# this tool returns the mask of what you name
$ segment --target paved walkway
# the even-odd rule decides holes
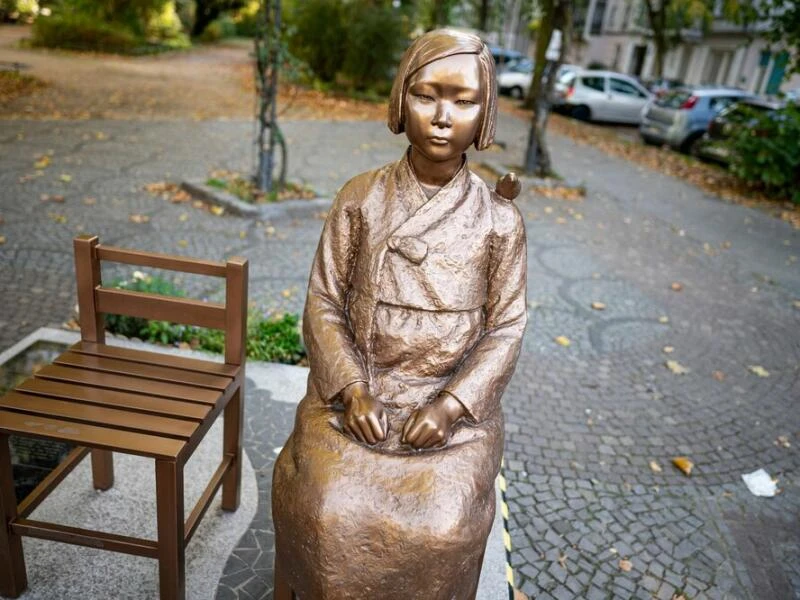
[[[518,200],[528,228],[530,323],[518,369],[504,400],[507,414],[507,465],[514,564],[520,589],[536,598],[673,598],[800,598],[800,457],[800,309],[800,234],[787,224],[747,208],[723,204],[682,183],[555,137],[553,151],[561,175],[586,181],[590,194],[580,203],[528,194]],[[251,299],[265,310],[302,311],[308,270],[324,215],[300,210],[267,224],[218,216],[148,194],[142,187],[149,182],[204,177],[210,168],[251,169],[253,126],[244,122],[0,122],[0,234],[6,241],[0,248],[0,348],[8,346],[37,327],[68,320],[74,303],[71,239],[77,232],[97,232],[106,243],[213,258],[236,253],[251,259]],[[406,143],[378,123],[287,122],[292,174],[331,194],[351,175],[399,157]],[[503,117],[498,138],[508,144],[508,152],[489,153],[494,161],[520,162],[526,125]],[[772,499],[751,497],[739,476],[762,467],[780,479],[781,495]],[[220,290],[189,276],[180,284],[200,295],[215,298]],[[688,455],[697,466],[689,479],[670,465],[671,457]],[[51,164],[36,177],[36,157],[52,151]],[[675,360],[690,371],[678,376],[665,367],[666,360]],[[149,215],[148,223],[131,223],[130,214]],[[41,200],[42,195],[64,195],[64,203]],[[760,378],[748,368],[757,364],[770,373]],[[568,348],[553,342],[558,335],[572,340]],[[604,311],[592,310],[593,301],[606,304]]]

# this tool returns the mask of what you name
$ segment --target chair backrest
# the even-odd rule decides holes
[[[239,365],[244,363],[246,347],[245,341],[246,333],[248,282],[248,262],[245,258],[233,257],[223,263],[170,255],[130,250],[100,245],[98,236],[82,235],[74,239],[74,247],[81,335],[85,342],[105,343],[103,313],[117,314],[225,330],[225,363]],[[101,274],[101,261],[121,263],[224,278],[226,282],[226,302],[222,304],[184,298],[102,287]]]

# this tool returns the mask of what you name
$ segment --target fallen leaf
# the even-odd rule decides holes
[[[753,373],[762,378],[769,377],[770,373],[760,365],[751,365],[747,368]]]
[[[683,375],[689,373],[690,371],[689,369],[683,366],[678,362],[673,360],[669,360],[665,362],[665,366],[673,373],[677,375]]]
[[[683,290],[683,286],[681,283],[677,282],[673,282],[671,285],[671,289],[674,291],[679,292]]]
[[[196,200],[192,202],[192,206],[195,208],[203,208],[204,205],[203,201],[199,200]]]
[[[188,247],[188,241],[186,240],[179,240],[177,243],[179,247],[184,248]]]
[[[564,336],[558,336],[553,340],[557,343],[562,346],[566,347],[570,346],[571,342],[571,341],[568,337]]]
[[[669,323],[669,318],[666,316],[662,316],[658,318],[658,322],[662,324],[665,324]]]
[[[775,441],[775,445],[785,448],[790,448],[791,444],[788,435],[779,435]]]
[[[557,217],[556,219],[556,223],[559,224],[566,224],[567,220],[563,217]]]
[[[5,236],[0,236],[0,245],[4,245],[6,242],[7,241]]]
[[[95,138],[100,141],[108,139],[108,135],[101,131],[99,131],[95,133]]]
[[[188,202],[193,198],[190,194],[184,190],[181,189],[174,193],[174,194],[171,198],[171,203],[183,203]]]
[[[553,212],[553,208],[549,206],[547,206],[544,208],[544,212],[547,214],[551,214]]]
[[[188,213],[182,213],[179,217],[179,221],[182,222],[186,222],[189,218],[189,217]]]
[[[717,381],[722,382],[725,378],[725,374],[721,371],[717,371],[712,372],[712,377]]]
[[[530,600],[528,596],[519,590],[518,589],[514,589],[514,600]]]
[[[674,352],[674,347],[670,346],[666,346],[662,349],[664,353],[670,354]]]
[[[83,204],[89,206],[91,206],[96,205],[97,201],[96,198],[91,197],[87,197],[83,199]]]
[[[51,161],[50,157],[46,155],[43,155],[38,158],[34,164],[34,169],[43,169],[49,166]]]
[[[73,179],[71,175],[67,174],[61,174],[59,178],[62,182],[66,183],[70,183]]]
[[[793,306],[798,309],[800,309],[800,300],[794,300],[793,302]]]
[[[49,202],[62,203],[65,201],[65,197],[62,195],[56,195],[42,194],[39,199],[43,202]]]
[[[129,220],[134,223],[139,224],[148,223],[150,220],[150,216],[141,214],[132,214],[129,216]]]
[[[592,302],[591,307],[592,309],[596,310],[601,311],[606,309],[606,304],[605,304],[601,302]]]
[[[632,569],[632,564],[629,560],[625,559],[621,559],[618,564],[619,565],[619,569],[623,571],[624,572],[630,572]]]
[[[562,568],[566,569],[567,557],[568,556],[562,553],[559,553],[558,563],[560,564]]]
[[[688,600],[686,596],[684,594],[680,593],[674,593],[670,600]]]
[[[649,463],[650,468],[652,472],[658,474],[663,472],[662,468],[656,461],[652,460]]]
[[[687,457],[681,456],[683,457],[676,457],[672,459],[672,464],[680,470],[687,476],[690,476],[694,466],[694,463]]]
[[[247,232],[243,230],[239,232],[239,235],[240,239],[245,239],[247,235]]]
[[[59,224],[66,224],[68,220],[66,216],[57,213],[49,212],[48,217],[55,222]]]
[[[214,205],[210,207],[210,209],[211,213],[217,216],[219,216],[223,215],[225,210],[223,207]]]

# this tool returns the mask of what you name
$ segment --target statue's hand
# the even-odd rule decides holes
[[[363,382],[356,382],[346,387],[342,393],[342,399],[345,409],[343,424],[344,430],[358,440],[371,445],[381,441],[385,440],[388,429],[388,421],[382,403],[371,396],[367,384]]]
[[[454,396],[443,392],[431,403],[413,412],[404,425],[401,440],[417,449],[428,448],[445,445],[449,439],[452,426],[466,413],[465,408]]]

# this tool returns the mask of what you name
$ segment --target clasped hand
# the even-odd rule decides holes
[[[429,448],[444,445],[449,438],[451,429],[455,422],[465,414],[464,406],[452,395],[442,392],[434,401],[423,407],[414,411],[409,417],[403,427],[401,441],[417,449]],[[365,382],[357,382],[346,387],[341,394],[345,410],[343,425],[344,430],[358,440],[371,445],[386,439],[388,431],[388,419],[381,402],[371,396]]]

